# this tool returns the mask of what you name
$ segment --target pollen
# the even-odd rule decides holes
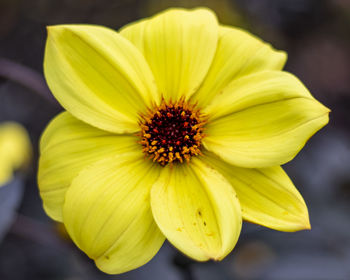
[[[199,110],[196,106],[188,103],[182,99],[176,103],[162,101],[160,105],[149,110],[148,114],[141,117],[140,123],[141,131],[141,140],[140,142],[143,147],[143,151],[149,158],[163,166],[168,164],[189,162],[192,156],[196,156],[201,154],[201,141],[204,136],[203,132],[204,126],[206,122]]]

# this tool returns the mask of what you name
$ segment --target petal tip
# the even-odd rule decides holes
[[[49,34],[50,34],[61,29],[62,29],[63,25],[48,25],[47,24],[46,29],[48,33]]]
[[[308,219],[304,222],[303,227],[302,229],[305,230],[311,230],[311,226],[309,218],[306,218]]]
[[[46,28],[48,35],[54,35],[58,34],[58,35],[63,33],[64,32],[70,31],[72,32],[76,31],[76,28],[82,26],[86,26],[83,24],[58,24],[54,25],[47,25]]]
[[[279,52],[280,58],[281,56],[279,68],[282,69],[284,68],[284,66],[286,63],[288,59],[288,55],[286,51],[281,50],[277,50],[278,54]]]
[[[299,222],[297,222],[288,230],[283,230],[282,228],[282,231],[291,232],[293,232],[305,230],[311,230],[311,226],[310,221],[308,216],[303,219],[299,220]]]
[[[221,261],[228,255],[226,254],[221,254],[219,255],[218,255],[214,257],[210,257],[210,260],[217,262]]]
[[[95,264],[98,269],[107,274],[112,275],[120,274],[128,271],[128,269],[113,269],[105,265],[99,261],[99,257],[98,259],[93,259]],[[104,256],[105,260],[108,260],[109,258],[108,256]]]
[[[46,25],[47,35],[47,39],[50,40],[50,39],[55,41],[56,38],[62,35],[62,34],[67,28],[67,26],[65,25],[48,25],[47,27]]]

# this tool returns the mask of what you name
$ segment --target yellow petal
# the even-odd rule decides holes
[[[31,146],[30,142],[29,137],[25,129],[20,125],[14,122],[5,122],[0,125],[0,186],[6,184],[12,177],[14,171],[22,167],[28,163],[31,156]]]
[[[237,167],[229,164],[219,159],[212,154],[207,153],[205,157],[205,161],[215,168],[228,180],[235,190],[241,206],[243,218],[248,221],[281,231],[295,231],[305,229],[310,229],[308,210],[302,197],[287,175],[281,167],[274,167],[258,169],[250,169]]]
[[[238,239],[240,233],[242,221],[240,206],[233,189],[223,176],[214,169],[208,166],[197,159],[193,159],[189,165],[178,165],[171,167],[166,167],[162,171],[159,179],[153,187],[151,191],[151,204],[154,217],[160,229],[170,242],[176,247],[191,258],[202,261],[210,259],[219,260],[223,259],[234,247]]]
[[[122,273],[140,266],[149,261],[158,251],[165,239],[153,219],[150,204],[150,188],[158,178],[160,167],[144,159],[142,153],[130,154],[131,153],[105,159],[98,162],[83,170],[73,181],[67,193],[64,208],[64,223],[72,239],[96,264],[102,271],[113,274]]]
[[[0,160],[0,187],[6,184],[12,180],[13,176],[13,170],[10,165],[6,162],[2,160],[1,162]]]
[[[218,36],[218,25],[216,17],[210,10],[201,8],[193,10],[175,9],[170,9],[151,18],[135,23],[128,25],[121,30],[121,34],[131,41],[144,55],[152,70],[157,84],[160,91],[166,100],[177,100],[182,96],[189,97],[196,91],[203,80],[211,64],[216,48]]]
[[[204,147],[215,153],[228,162],[237,166],[253,168],[257,168],[281,165],[293,159],[309,138],[317,131],[328,123],[328,116],[329,110],[313,98],[300,81],[292,75],[281,71],[266,71],[253,74],[234,81],[226,88],[222,94],[216,97],[213,101],[204,111],[210,119],[205,132],[207,136],[203,140]]]
[[[84,25],[59,25],[49,27],[44,60],[44,70],[46,79],[51,90],[63,107],[76,117],[96,127],[116,133],[133,132],[138,130],[137,122],[139,113],[145,112],[146,105],[151,105],[152,101],[159,102],[159,97],[152,73],[141,53],[127,40],[116,32],[104,27]]]
[[[286,62],[287,57],[285,52],[275,50],[268,44],[248,32],[232,27],[220,27],[218,44],[215,56],[207,76],[204,81],[199,90],[193,95],[192,99],[197,102],[199,107],[204,107],[217,95],[233,80],[246,75],[265,70],[281,70]]]
[[[140,146],[137,142],[137,138],[133,136],[125,136],[112,134],[108,132],[97,129],[75,118],[66,111],[53,119],[46,129],[42,137],[40,145],[40,151],[41,155],[39,160],[38,181],[40,193],[43,200],[45,210],[49,216],[58,221],[62,221],[62,207],[66,191],[72,181],[83,168],[103,158],[134,150],[139,150],[142,155]]]

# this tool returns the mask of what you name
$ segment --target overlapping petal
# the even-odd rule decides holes
[[[169,167],[163,168],[159,179],[152,188],[151,193],[151,206],[154,217],[159,227],[163,233],[171,243],[184,253],[193,258],[202,261],[210,259],[221,260],[232,250],[236,243],[240,233],[242,221],[240,206],[233,189],[226,179],[214,169],[206,165],[198,159],[193,158],[190,165],[178,165],[174,168]]]
[[[282,71],[265,71],[242,77],[234,81],[219,95],[213,101],[204,111],[210,118],[205,132],[207,136],[203,140],[204,147],[215,153],[228,162],[237,166],[252,168],[257,168],[281,165],[292,159],[314,133],[327,124],[329,110],[313,98],[300,81],[292,75]]]
[[[165,239],[154,221],[150,207],[150,189],[158,177],[160,167],[144,159],[141,153],[134,152],[108,158],[95,163],[81,172],[73,181],[67,193],[64,208],[64,223],[73,241],[91,258],[95,260],[96,264],[102,271],[113,274],[120,273],[139,267],[149,261],[158,251]]]
[[[229,164],[221,160],[211,153],[206,153],[204,160],[220,172],[228,180],[235,190],[241,206],[243,218],[248,221],[281,231],[295,231],[310,228],[308,210],[302,197],[282,168],[280,166],[258,169],[250,169],[237,167]]]
[[[91,164],[106,157],[140,149],[135,136],[125,135],[116,135],[93,127],[77,119],[67,112],[63,112],[54,119],[53,119],[46,129],[41,139],[40,148],[41,155],[39,161],[38,181],[40,193],[43,200],[45,210],[49,216],[56,220],[62,221],[62,207],[64,200],[65,194],[72,181],[82,169]]]
[[[153,75],[141,53],[130,42],[113,30],[99,26],[79,25],[59,25],[48,28],[48,37],[45,51],[44,68],[45,76],[51,91],[64,108],[76,117],[99,128],[118,133],[133,132],[138,130],[137,122],[139,113],[144,113],[146,106],[159,101],[160,97],[155,85]]]
[[[240,29],[231,27],[220,26],[219,38],[216,53],[207,75],[198,91],[193,95],[192,100],[197,102],[199,107],[205,107],[216,95],[220,94],[229,83],[234,80],[246,75],[265,70],[281,70],[286,62],[287,57],[285,52],[275,50],[268,44],[251,34]]]
[[[181,9],[170,9],[155,16],[155,17],[131,24],[122,29],[120,33],[129,40],[143,53],[153,72],[157,84],[160,91],[166,100],[178,100],[181,96],[189,97],[196,91],[202,82],[210,66],[216,50],[219,29],[216,17],[214,13],[207,9],[200,8],[192,11]]]

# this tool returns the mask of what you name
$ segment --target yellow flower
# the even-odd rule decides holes
[[[313,98],[300,81],[291,74],[281,71],[286,60],[286,54],[273,48],[247,32],[218,24],[216,17],[210,10],[201,8],[193,10],[170,9],[155,16],[126,26],[118,32],[103,27],[88,25],[61,25],[49,27],[44,63],[45,76],[52,92],[66,110],[51,122],[42,136],[38,179],[45,210],[53,219],[63,222],[72,239],[96,264],[101,270],[110,273],[121,273],[138,267],[149,261],[157,252],[166,238],[177,248],[190,257],[199,261],[223,259],[234,247],[240,234],[242,219],[278,230],[293,231],[310,228],[307,209],[302,197],[279,165],[290,161],[313,134],[327,123],[329,110]]]
[[[14,122],[6,122],[0,124],[0,186],[3,186],[11,180],[13,176],[13,172],[25,166],[29,161],[31,154],[31,147],[29,138],[27,133],[25,129],[20,125]]]

